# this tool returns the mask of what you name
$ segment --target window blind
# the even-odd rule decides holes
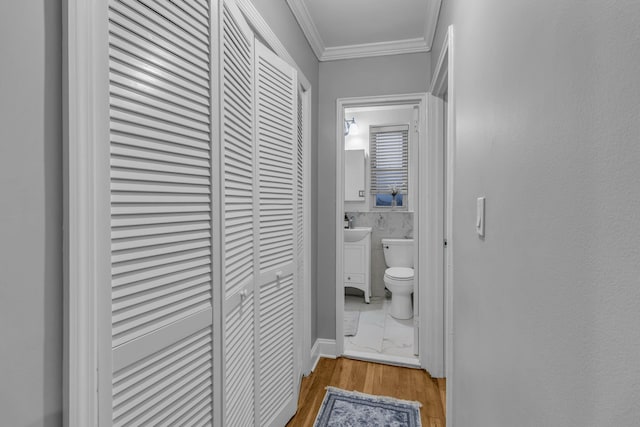
[[[399,125],[395,126],[370,126],[370,157],[371,167],[370,192],[374,195],[383,193],[387,194],[391,193],[392,187],[396,187],[402,194],[407,194],[408,190],[408,125]]]

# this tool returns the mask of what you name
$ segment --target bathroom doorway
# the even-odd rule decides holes
[[[337,355],[392,364],[426,368],[426,316],[421,316],[421,308],[424,304],[426,274],[420,279],[420,262],[427,254],[420,254],[420,224],[426,232],[425,218],[421,218],[421,208],[426,197],[426,188],[420,188],[426,177],[426,154],[426,93],[404,95],[360,98],[346,98],[338,100],[336,215],[339,221],[336,233],[336,339]]]

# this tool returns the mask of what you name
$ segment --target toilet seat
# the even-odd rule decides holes
[[[400,267],[390,267],[385,270],[385,277],[397,281],[408,281],[413,280],[414,276],[414,271],[412,268]]]

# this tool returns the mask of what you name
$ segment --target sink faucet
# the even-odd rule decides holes
[[[350,216],[348,219],[348,228],[351,229],[353,228],[354,216]]]

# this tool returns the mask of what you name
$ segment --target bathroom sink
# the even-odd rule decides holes
[[[344,229],[344,242],[356,242],[361,240],[365,238],[372,231],[372,227],[357,227],[359,228]]]

